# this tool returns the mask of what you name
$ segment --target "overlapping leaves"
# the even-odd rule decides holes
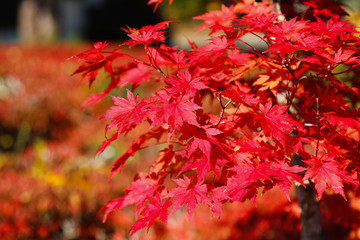
[[[354,116],[359,112],[342,99],[347,95],[359,99],[359,84],[350,87],[339,81],[334,71],[337,67],[347,65],[345,72],[354,70],[360,63],[357,49],[360,43],[359,39],[349,35],[356,32],[352,26],[327,13],[331,18],[326,22],[320,19],[302,20],[295,18],[279,21],[281,14],[273,11],[273,6],[265,2],[256,4],[251,0],[246,0],[229,7],[223,6],[221,10],[208,13],[196,18],[206,21],[202,28],[210,28],[216,35],[211,35],[207,43],[199,47],[193,45],[190,53],[165,46],[165,30],[170,22],[165,22],[139,29],[128,28],[129,40],[124,44],[129,46],[144,45],[146,56],[137,58],[121,54],[119,49],[106,56],[102,51],[103,44],[97,43],[94,49],[77,56],[85,62],[76,72],[88,77],[90,85],[94,80],[99,69],[103,68],[110,74],[114,88],[128,84],[140,85],[143,80],[153,80],[161,86],[147,98],[141,98],[128,90],[126,97],[113,97],[114,105],[103,116],[110,121],[106,129],[117,127],[117,132],[100,147],[100,152],[121,134],[130,132],[141,123],[149,127],[132,146],[115,161],[112,174],[116,173],[149,139],[166,139],[166,146],[160,153],[166,153],[157,160],[148,174],[143,174],[128,187],[124,196],[107,204],[104,219],[112,211],[134,203],[140,216],[131,230],[132,234],[141,228],[150,227],[157,217],[166,223],[169,209],[171,215],[183,205],[190,216],[198,204],[207,204],[216,216],[221,216],[221,204],[229,200],[236,201],[255,200],[260,190],[267,191],[277,185],[288,197],[292,182],[314,181],[320,199],[327,185],[345,198],[344,183],[349,183],[356,188],[358,184],[358,153],[360,120],[358,115],[350,119],[342,115]],[[267,51],[261,52],[247,43],[250,49],[243,49],[238,45],[245,33],[250,33],[268,45]],[[115,57],[125,57],[133,61],[120,75],[110,67]],[[306,168],[292,165],[290,160],[293,153],[303,156]],[[327,91],[336,96],[330,100],[323,97]],[[213,105],[209,108],[205,99],[213,99]],[[309,0],[308,5],[314,9],[317,5]],[[316,16],[321,16],[321,11],[313,11]],[[161,1],[149,1],[158,5]],[[351,137],[346,136],[352,130]]]

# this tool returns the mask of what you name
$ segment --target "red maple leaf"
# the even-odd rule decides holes
[[[166,38],[165,36],[165,32],[164,30],[168,27],[169,23],[175,22],[173,21],[164,21],[166,22],[161,22],[156,24],[153,26],[151,25],[145,26],[139,29],[132,29],[130,28],[126,29],[122,29],[128,32],[128,36],[132,39],[127,41],[122,45],[128,45],[132,47],[136,45],[143,45],[147,46],[147,45],[159,43],[164,42]]]
[[[154,4],[155,4],[154,8],[154,12],[155,12],[159,4],[160,4],[165,0],[149,0],[147,4],[149,5]],[[172,4],[173,0],[169,0],[169,4]]]
[[[335,21],[331,18],[326,22],[324,22],[321,18],[317,18],[317,22],[314,22],[310,24],[311,29],[316,35],[324,37],[325,36],[331,39],[335,39],[340,35],[346,33],[355,33],[357,32],[350,23],[349,25],[347,21]]]
[[[332,112],[328,112],[323,114],[325,116],[320,120],[329,122],[339,133],[344,135],[345,137],[349,137],[348,134],[349,133],[345,130],[351,130],[355,133],[356,131],[358,136],[360,135],[360,115],[357,111],[356,113],[351,115],[341,111],[337,112],[339,113]]]
[[[299,42],[303,37],[303,33],[309,31],[310,29],[307,22],[305,21],[298,20],[295,18],[291,19],[282,21],[278,24],[276,24],[269,28],[270,34],[268,35],[274,37],[276,42],[282,42],[286,41]]]
[[[186,53],[184,49],[180,50],[175,46],[174,47],[170,47],[163,44],[158,48],[156,50],[163,58],[168,60],[173,63],[176,64],[178,69],[182,69],[187,67],[188,60]]]
[[[226,191],[230,198],[234,201],[243,201],[246,194],[256,189],[256,184],[260,179],[272,181],[269,173],[270,166],[269,163],[263,162],[265,163],[261,163],[256,167],[249,163],[244,163],[231,168],[232,172],[233,171],[237,173],[230,178],[229,178],[227,183],[227,187]],[[251,199],[253,202],[255,199],[256,193],[256,191]]]
[[[247,153],[256,154],[262,159],[268,159],[272,153],[273,151],[271,145],[270,146],[261,141],[261,142],[248,136],[245,138],[243,138],[243,141],[239,142],[236,145],[240,148],[234,153]]]
[[[290,200],[289,191],[294,181],[295,181],[303,185],[303,181],[299,174],[298,173],[302,172],[306,169],[305,168],[298,166],[289,166],[288,164],[284,163],[272,163],[271,166],[271,173],[276,181],[276,185],[284,192],[290,202]]]
[[[108,216],[112,211],[116,210],[121,209],[129,205],[136,204],[137,208],[137,215],[139,213],[145,202],[145,201],[153,199],[158,188],[159,187],[158,182],[150,178],[144,173],[139,173],[140,179],[133,182],[125,189],[126,193],[121,197],[110,201],[103,206],[99,211],[99,212],[106,208],[105,213],[103,217],[103,222],[105,222]]]
[[[141,173],[138,173],[139,179],[131,183],[125,190],[127,194],[123,202],[123,206],[127,206],[132,204],[136,204],[137,206],[137,213],[139,213],[146,200],[152,199],[157,190],[159,186],[157,181],[148,177],[147,174],[143,173],[139,172]]]
[[[244,104],[247,106],[255,106],[261,102],[259,98],[256,98],[254,94],[250,94],[249,92],[250,90],[249,89],[245,87],[241,87],[237,85],[230,88],[229,88],[223,92],[222,91],[222,95],[226,97],[231,99],[234,102],[240,104]]]
[[[101,100],[107,96],[107,93],[93,93],[95,94],[91,94],[81,105],[81,109],[82,108],[88,105],[88,104],[92,104],[93,105],[97,103]]]
[[[188,71],[185,72],[179,71],[176,78],[174,77],[164,79],[164,81],[170,85],[169,89],[168,91],[173,95],[180,94],[184,96],[194,97],[199,90],[205,89],[209,88],[202,82],[202,77],[192,78],[190,72]]]
[[[178,130],[185,122],[196,126],[200,126],[197,121],[196,116],[194,111],[202,108],[190,100],[188,96],[184,97],[180,95],[175,98],[171,98],[167,92],[163,91],[156,94],[148,105],[148,111],[146,115],[151,121],[151,127],[159,126],[165,123],[171,132]]]
[[[147,204],[144,208],[141,213],[144,217],[137,220],[133,225],[129,231],[130,235],[130,237],[136,232],[141,229],[146,227],[150,228],[154,222],[156,218],[160,218],[165,224],[167,221],[168,213],[168,209],[172,204],[172,202],[167,199],[163,204],[159,195],[160,194],[156,194],[155,197],[149,198],[149,204]]]
[[[80,73],[82,73],[82,80],[88,77],[89,81],[90,88],[92,84],[94,80],[95,80],[98,73],[106,64],[111,64],[106,61],[105,57],[102,52],[103,48],[108,44],[106,42],[102,43],[103,42],[98,42],[94,44],[94,48],[90,50],[88,50],[82,53],[71,57],[70,59],[72,58],[76,58],[83,61],[82,65],[80,65],[78,69],[71,75],[74,75]]]
[[[120,209],[121,209],[123,204],[122,204],[124,200],[125,196],[122,196],[122,197],[108,201],[106,204],[99,209],[98,214],[104,210],[105,208],[105,213],[104,213],[102,221],[105,222],[107,219],[109,214],[115,210]]]
[[[123,76],[120,77],[119,82],[118,84],[122,86],[121,88],[122,88],[130,84],[132,84],[132,90],[133,90],[137,87],[144,81],[145,81],[149,79],[149,76],[152,70],[149,70],[148,66],[140,62],[139,62],[136,67],[132,68],[126,72]]]
[[[273,27],[275,20],[276,22],[279,15],[278,13],[263,14],[263,13],[259,15],[246,15],[242,18],[238,20],[237,21],[237,25],[242,26],[246,25],[248,27],[243,31],[248,32],[255,32],[260,30],[260,31],[269,27]]]
[[[207,194],[207,188],[206,184],[201,184],[201,181],[194,184],[190,182],[192,181],[188,177],[184,175],[183,179],[172,179],[177,185],[177,187],[171,190],[165,197],[173,197],[173,202],[172,209],[169,215],[171,215],[183,205],[185,205],[185,208],[187,211],[190,219],[195,208],[199,203],[203,203],[208,204],[211,202]]]
[[[225,185],[221,187],[217,187],[212,189],[212,198],[213,200],[211,204],[210,205],[211,209],[215,215],[215,217],[216,215],[219,219],[222,211],[222,202],[230,198],[228,197],[227,193]]]
[[[119,132],[117,132],[113,134],[110,138],[105,140],[98,149],[96,153],[96,154],[101,153],[108,147],[106,146],[109,146],[111,142],[117,139],[119,134],[117,133]]]
[[[181,170],[178,174],[178,176],[187,171],[191,169],[196,169],[197,177],[199,181],[203,181],[206,175],[210,170],[211,169],[210,165],[210,161],[207,158],[203,157],[202,159],[191,162],[189,162],[185,163]]]
[[[306,5],[313,8],[312,9],[314,13],[314,16],[330,17],[335,18],[339,18],[339,16],[343,16],[347,14],[346,13],[341,6],[340,3],[333,0],[307,0],[302,3]]]
[[[228,39],[225,37],[211,36],[211,42],[208,43],[202,46],[192,50],[192,54],[191,59],[193,61],[203,61],[208,59],[206,58],[216,59],[223,55],[229,47],[229,46],[233,44],[232,42],[228,42]]]
[[[351,50],[344,52],[341,48],[333,55],[335,56],[331,56],[325,51],[318,52],[316,53],[321,53],[323,54],[318,54],[323,57],[332,65],[344,63],[345,64],[350,64],[359,63],[360,62],[358,57],[353,57],[353,55],[357,52],[353,51],[349,51]]]
[[[198,31],[218,25],[226,27],[231,27],[233,22],[237,17],[236,14],[236,10],[234,6],[226,7],[225,5],[221,5],[221,10],[210,11],[207,13],[200,16],[194,17],[194,19],[200,20],[204,20],[204,24],[198,29]],[[212,33],[216,32],[217,31],[213,31]]]
[[[200,154],[201,152],[200,156],[203,155],[209,160],[211,159],[211,154],[212,144],[218,145],[221,149],[221,145],[215,136],[221,134],[222,131],[210,125],[198,127],[189,125],[187,125],[182,129],[187,129],[180,138],[180,140],[186,140],[190,139],[188,145],[187,154],[184,154],[184,156],[189,157],[194,154],[196,156],[199,150]]]
[[[142,122],[142,119],[145,114],[143,109],[144,103],[143,101],[139,102],[139,96],[134,96],[131,91],[127,90],[127,99],[122,97],[116,97],[112,96],[112,99],[115,105],[108,110],[102,117],[103,118],[109,119],[112,121],[106,126],[107,131],[115,126],[117,126],[119,134],[124,132],[129,131]]]
[[[138,139],[135,139],[132,143],[130,148],[119,156],[114,162],[112,167],[111,172],[109,179],[118,171],[121,170],[122,166],[126,163],[127,159],[134,155],[141,147],[143,144],[153,138],[157,139],[157,140],[161,137],[163,133],[163,129],[162,128],[158,128],[156,129],[152,129],[152,131],[141,135]],[[103,144],[99,149],[107,146],[109,144],[107,143],[103,143]],[[108,141],[107,139],[105,142]]]
[[[300,124],[299,124],[294,120],[287,114],[285,112],[289,106],[283,105],[274,105],[273,107],[271,102],[267,102],[265,105],[259,104],[259,108],[262,113],[257,118],[261,120],[261,125],[265,135],[268,136],[272,135],[275,139],[279,141],[284,147],[285,143],[285,135],[290,134],[295,127],[302,128]]]
[[[228,53],[229,61],[230,63],[238,65],[238,66],[243,65],[247,63],[252,56],[253,58],[253,54],[239,52],[241,51],[239,49],[235,49],[233,50],[228,50],[227,55]]]
[[[307,160],[303,160],[304,163],[309,166],[303,179],[313,179],[315,184],[315,188],[317,192],[317,194],[320,200],[323,194],[328,184],[332,188],[334,192],[340,194],[346,199],[343,188],[343,179],[345,176],[344,172],[341,169],[340,163],[335,160],[335,156],[328,155],[324,155],[319,158],[315,157]]]

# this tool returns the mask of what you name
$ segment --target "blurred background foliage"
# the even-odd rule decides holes
[[[81,41],[87,41],[124,40],[128,36],[120,29],[129,26],[135,28],[156,23],[162,20],[175,20],[184,25],[192,21],[193,17],[203,14],[210,10],[220,9],[222,4],[228,4],[234,2],[230,0],[176,0],[170,5],[165,0],[154,13],[153,8],[154,5],[147,5],[148,0],[134,0],[130,1],[110,0],[15,0],[13,1],[4,1],[0,10],[0,42],[33,42]],[[357,0],[340,0],[346,5],[351,18],[351,23],[358,24],[358,13],[360,9],[360,2]],[[201,21],[193,21],[193,24],[201,24]],[[283,0],[284,3],[288,2]]]
[[[167,4],[163,4],[159,6],[159,10],[162,18],[171,20],[170,19],[181,22],[186,22],[191,21],[193,17],[200,15],[210,10],[217,10],[221,8],[222,1],[216,0],[200,0],[196,1],[186,0],[177,0],[179,1],[174,1],[171,5]]]
[[[115,48],[126,37],[119,28],[127,26],[139,27],[163,20],[179,20],[178,27],[186,24],[193,17],[221,7],[221,2],[213,0],[175,0],[172,5],[162,4],[154,16],[153,6],[147,6],[145,0],[122,1],[118,0],[66,0],[58,1],[44,0],[41,9],[34,7],[31,17],[22,19],[20,8],[24,2],[29,5],[36,0],[4,1],[0,16],[0,176],[0,239],[127,239],[127,233],[135,218],[133,209],[127,208],[111,215],[106,223],[101,223],[101,216],[96,215],[101,206],[109,200],[120,196],[137,171],[144,171],[155,158],[154,152],[145,150],[128,161],[121,173],[108,180],[113,160],[129,147],[137,132],[133,133],[110,145],[103,154],[95,156],[97,148],[105,138],[104,131],[106,121],[98,119],[111,104],[110,97],[96,105],[80,109],[81,103],[93,92],[99,92],[103,87],[99,80],[90,91],[87,85],[80,82],[80,76],[70,76],[77,67],[76,60],[65,60],[93,46],[91,42],[99,40],[110,40]],[[146,230],[138,232],[132,239],[297,239],[300,227],[299,212],[293,190],[290,203],[281,192],[275,189],[260,199],[256,207],[250,203],[225,205],[221,220],[212,217],[208,208],[197,208],[191,222],[181,210],[173,215],[166,226],[157,222],[146,235]],[[360,239],[359,217],[360,201],[348,192],[348,204],[339,196],[325,197],[321,203],[325,228],[330,239]],[[187,44],[187,39],[196,40],[195,30],[202,22],[196,21],[190,27],[171,29],[171,34],[180,38],[174,44]],[[352,5],[348,19],[354,24],[360,26],[359,1],[353,0]],[[33,21],[30,33],[20,27],[22,21]],[[146,92],[155,86],[146,85],[138,90]],[[336,211],[330,206],[345,206],[349,207]],[[132,54],[142,54],[138,49],[132,49]],[[47,27],[50,32],[35,30]],[[100,73],[103,82],[107,77]],[[118,94],[124,96],[125,90]]]

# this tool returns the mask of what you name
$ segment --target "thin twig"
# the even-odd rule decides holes
[[[252,49],[253,49],[253,51],[249,49],[243,49],[250,52],[254,52],[252,53],[256,54],[261,57],[264,58],[264,56],[254,47],[248,43],[240,39],[237,40],[243,43]]]
[[[154,58],[152,54],[145,45],[145,50],[146,52],[149,57],[150,62],[150,66],[154,68],[156,70],[165,78],[169,77],[159,68],[161,67],[158,67]]]
[[[317,125],[317,138],[316,151],[315,156],[317,159],[318,155],[319,148],[320,134],[320,117],[319,102],[319,98],[316,98],[316,103],[317,113],[316,117]]]
[[[269,42],[265,41],[265,37],[262,37],[257,34],[253,32],[250,32],[251,34],[257,37],[261,40],[269,47],[270,47],[270,46]]]
[[[346,73],[354,69],[353,65],[352,67],[351,67],[348,69],[340,72],[332,73],[331,73],[333,76],[341,74]]]
[[[303,78],[298,79],[295,75],[294,71],[291,68],[287,62],[286,61],[283,65],[287,70],[289,72],[293,79],[293,85],[294,83],[293,89],[288,99],[288,105],[292,105],[295,106],[294,102],[293,104],[293,99],[295,96],[299,81]],[[282,59],[278,53],[277,55],[281,62],[282,60]]]
[[[222,109],[220,115],[220,117],[218,123],[215,124],[214,127],[218,126],[221,122],[222,119],[224,115],[224,112],[227,106],[231,103],[231,99],[229,99],[227,103],[224,106],[221,100],[221,93],[219,93],[218,98]]]

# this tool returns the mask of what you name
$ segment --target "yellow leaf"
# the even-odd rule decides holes
[[[278,77],[275,81],[271,81],[269,85],[269,87],[271,90],[277,86],[278,86],[278,85],[282,79],[280,76],[279,79]]]
[[[257,85],[263,85],[269,78],[270,80],[270,76],[266,75],[261,75],[263,74],[259,75],[259,78],[252,84]]]

